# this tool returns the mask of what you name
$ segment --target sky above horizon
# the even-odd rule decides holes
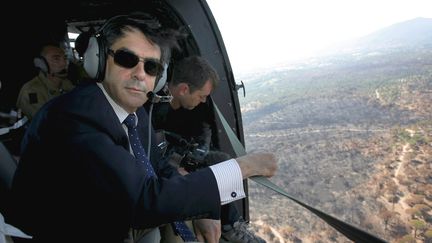
[[[432,18],[432,0],[364,0],[360,1],[346,0],[328,0],[324,1],[316,0],[268,0],[264,1],[252,0],[207,0],[223,38],[234,73],[237,74],[264,68],[284,62],[288,62],[310,56],[330,45],[364,36],[382,28],[401,22],[419,17]]]

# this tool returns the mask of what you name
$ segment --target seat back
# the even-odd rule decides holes
[[[0,212],[3,212],[5,208],[7,200],[3,200],[9,198],[8,197],[7,193],[8,194],[12,184],[12,180],[16,169],[17,167],[17,161],[16,161],[1,141],[0,143],[0,197],[2,200],[0,200]]]

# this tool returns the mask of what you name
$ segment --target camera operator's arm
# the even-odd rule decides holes
[[[208,123],[204,122],[201,125],[200,130],[201,128],[201,134],[197,137],[197,141],[200,145],[204,145],[207,147],[209,147],[210,146],[212,133],[211,127]]]
[[[205,150],[209,150],[212,139],[212,127],[215,127],[213,113],[209,104],[201,103],[191,111],[193,127],[189,132],[190,137],[193,137],[194,141],[199,144],[197,148],[201,148]]]

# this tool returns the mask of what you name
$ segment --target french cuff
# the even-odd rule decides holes
[[[229,203],[246,197],[244,190],[243,183],[242,174],[239,165],[235,159],[230,159],[230,160],[210,166],[210,168],[215,176],[217,183],[219,191],[221,202],[221,206]]]

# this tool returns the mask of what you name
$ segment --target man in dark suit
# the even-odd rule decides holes
[[[163,30],[158,21],[150,15],[135,15],[115,16],[107,21],[90,40],[85,56],[84,66],[89,76],[101,82],[82,85],[70,92],[51,100],[36,114],[24,138],[22,155],[12,185],[12,205],[7,216],[10,222],[34,237],[33,242],[123,242],[130,229],[147,229],[179,220],[200,218],[219,219],[221,205],[246,197],[241,180],[256,175],[273,176],[276,170],[276,160],[271,153],[250,154],[218,164],[181,177],[176,170],[158,155],[155,146],[147,153],[155,175],[149,172],[148,160],[139,160],[135,150],[137,143],[142,143],[141,147],[148,148],[148,115],[142,106],[147,100],[147,93],[154,88],[156,79],[163,73],[163,66],[168,48],[175,43],[175,31]],[[221,233],[210,230],[206,232],[197,232],[198,240],[216,243]],[[135,123],[136,129],[123,124],[132,116],[138,119]],[[138,129],[138,136],[128,135]]]

